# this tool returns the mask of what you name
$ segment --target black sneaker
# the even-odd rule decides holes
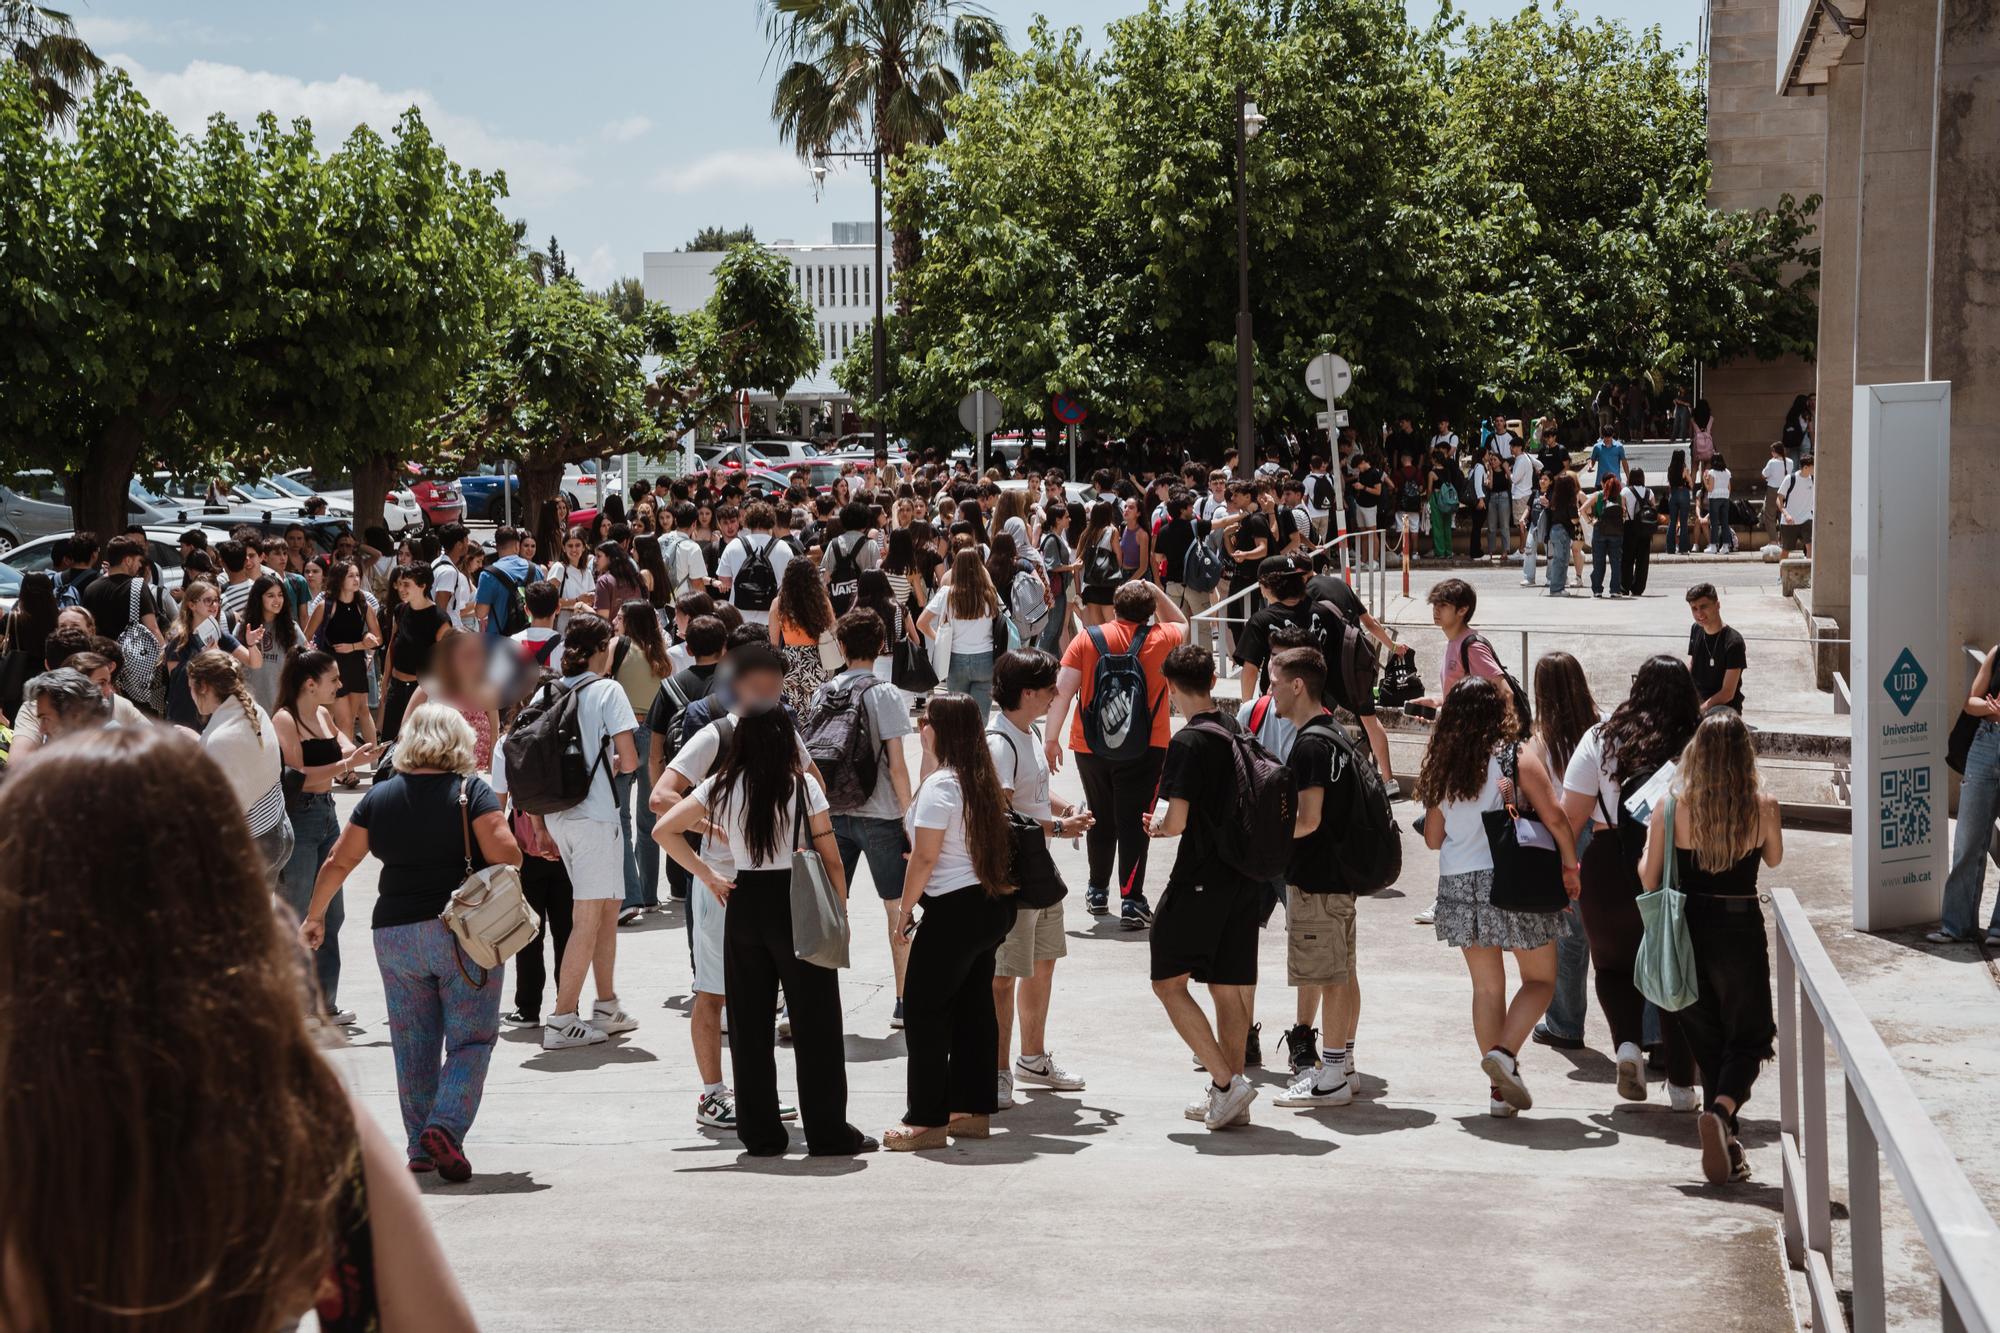
[[[1092,915],[1102,916],[1108,914],[1108,888],[1092,886],[1087,888],[1086,895],[1086,903],[1087,911]]]
[[[1263,1061],[1260,1036],[1261,1032],[1261,1023],[1253,1023],[1249,1029],[1246,1037],[1245,1060],[1246,1067],[1262,1067]]]
[[[1153,923],[1153,913],[1143,894],[1134,894],[1124,899],[1121,912],[1121,926],[1127,930],[1139,930],[1149,928]]]
[[[1290,1070],[1295,1077],[1316,1067],[1318,1055],[1318,1030],[1304,1025],[1296,1025],[1286,1031],[1284,1039],[1288,1049]]]

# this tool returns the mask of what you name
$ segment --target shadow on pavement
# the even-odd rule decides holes
[[[1338,1145],[1328,1140],[1308,1137],[1287,1129],[1277,1128],[1268,1123],[1253,1120],[1252,1124],[1218,1131],[1205,1130],[1168,1134],[1169,1141],[1194,1148],[1199,1153],[1218,1156],[1322,1156],[1337,1151]],[[1288,1114],[1283,1111],[1257,1108],[1265,1116]]]
[[[901,1031],[894,1031],[889,1036],[873,1037],[851,1033],[845,1034],[845,1058],[849,1063],[869,1063],[907,1057],[908,1051]]]
[[[552,1190],[553,1185],[535,1180],[530,1173],[524,1172],[475,1173],[470,1180],[455,1184],[444,1181],[433,1173],[415,1177],[421,1194],[449,1196],[530,1194]]]
[[[618,1064],[655,1062],[659,1058],[650,1051],[615,1039],[595,1045],[541,1052],[522,1061],[522,1068],[541,1072],[561,1072],[575,1070],[596,1069]]]
[[[1344,1107],[1274,1108],[1309,1117],[1316,1122],[1341,1133],[1370,1135],[1422,1129],[1434,1124],[1438,1117],[1434,1112],[1415,1107],[1394,1106],[1379,1102],[1358,1101]]]
[[[1566,1050],[1543,1047],[1551,1054],[1568,1062],[1571,1067],[1566,1075],[1568,1081],[1598,1084],[1615,1084],[1617,1077],[1617,1063],[1603,1053],[1594,1049]]]
[[[1717,1186],[1698,1180],[1673,1186],[1677,1191],[1690,1198],[1710,1199],[1761,1209],[1782,1214],[1783,1194],[1781,1186],[1758,1181],[1753,1177],[1751,1181]],[[1699,1154],[1694,1156],[1693,1169],[1699,1174]]]
[[[798,1151],[775,1157],[761,1157],[739,1152],[731,1162],[714,1165],[678,1168],[678,1174],[738,1173],[800,1177],[833,1178],[850,1175],[867,1169],[867,1157],[814,1157]]]
[[[1457,1121],[1465,1131],[1484,1140],[1521,1146],[1540,1151],[1567,1151],[1611,1147],[1620,1140],[1620,1132],[1568,1118],[1539,1118],[1531,1112],[1525,1117],[1501,1118],[1481,1113],[1457,1117]]]

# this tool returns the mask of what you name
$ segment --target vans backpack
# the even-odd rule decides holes
[[[826,561],[828,592],[836,618],[852,609],[857,594],[860,569],[859,550],[867,539],[864,533],[846,533],[833,539],[827,548]],[[848,537],[853,537],[854,541],[843,550],[843,542]]]
[[[595,755],[585,753],[581,731],[579,687],[551,686],[523,708],[502,744],[512,805],[537,816],[566,811],[584,802],[600,766],[609,771],[610,736],[602,740]]]
[[[1376,684],[1381,672],[1380,650],[1375,641],[1331,600],[1319,599],[1308,604],[1307,629],[1324,657],[1328,673],[1327,681],[1336,703],[1354,712],[1360,704],[1374,700]]]
[[[1189,590],[1197,592],[1210,592],[1220,584],[1224,568],[1224,561],[1217,539],[1212,536],[1190,544],[1185,555],[1181,581]]]
[[[1149,624],[1135,630],[1125,652],[1111,652],[1101,626],[1085,627],[1097,656],[1092,675],[1092,697],[1080,714],[1084,739],[1090,754],[1112,762],[1142,758],[1151,744],[1153,710],[1164,705],[1164,689],[1160,700],[1149,699],[1140,654],[1153,626]]]
[[[745,551],[745,558],[732,582],[730,600],[739,610],[760,612],[769,610],[776,602],[778,590],[778,579],[770,554],[775,537],[771,537],[761,545],[754,546],[744,537],[738,537]]]
[[[1512,696],[1520,736],[1532,735],[1532,712],[1529,697],[1523,684],[1502,665],[1501,677]],[[1485,637],[1475,632],[1467,635],[1461,643],[1460,655],[1462,672],[1469,673],[1469,651],[1474,642],[1484,644],[1493,655],[1497,664],[1499,660],[1497,652]]]
[[[880,770],[880,745],[873,737],[867,713],[866,695],[881,682],[871,675],[854,681],[825,683],[816,692],[801,722],[800,735],[826,783],[825,793],[831,813],[844,814],[858,810],[874,791]]]
[[[1360,896],[1379,893],[1394,885],[1400,877],[1403,859],[1401,835],[1392,815],[1389,793],[1371,757],[1365,756],[1337,722],[1323,715],[1309,720],[1305,727],[1318,729],[1331,741],[1356,780],[1355,796],[1343,819],[1329,825],[1337,831],[1340,877],[1346,889]],[[1333,820],[1335,813],[1322,808],[1322,823]]]
[[[1266,883],[1283,876],[1289,864],[1297,805],[1296,783],[1289,768],[1278,761],[1249,734],[1207,721],[1189,724],[1226,739],[1230,748],[1236,798],[1233,809],[1222,823],[1221,849],[1231,869],[1250,879]]]

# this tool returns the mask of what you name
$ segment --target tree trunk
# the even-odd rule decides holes
[[[518,516],[520,523],[537,535],[537,558],[545,563],[556,559],[561,553],[562,532],[544,532],[541,518],[543,502],[554,498],[560,491],[563,463],[528,458],[517,465],[521,488],[521,506]]]
[[[384,504],[394,484],[395,458],[388,453],[370,453],[356,459],[351,469],[353,513],[356,526],[362,530],[383,525]]]
[[[121,418],[112,422],[86,455],[82,465],[69,474],[66,481],[75,531],[95,533],[101,544],[122,533],[129,519],[129,490],[144,437],[143,425],[135,418]]]

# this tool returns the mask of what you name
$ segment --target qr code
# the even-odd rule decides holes
[[[1926,766],[1885,770],[1881,773],[1879,796],[1880,845],[1883,850],[1914,846],[1927,842],[1931,838],[1932,821],[1931,768]]]

